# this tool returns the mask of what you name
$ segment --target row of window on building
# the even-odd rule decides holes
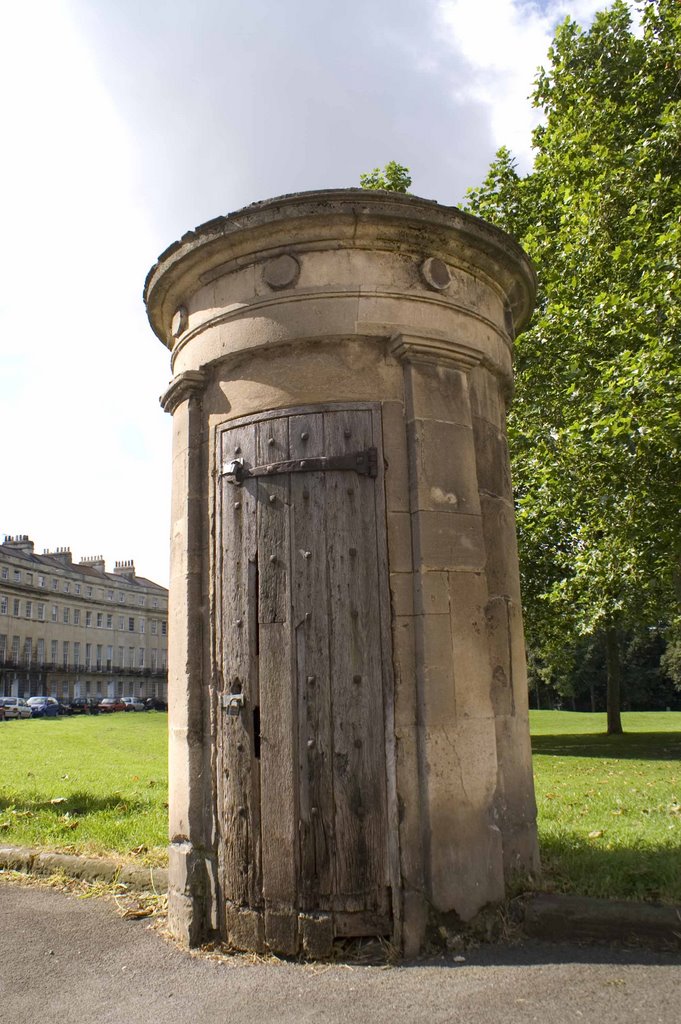
[[[93,669],[122,670],[127,668],[138,669],[165,670],[167,666],[166,650],[149,649],[149,664],[146,663],[147,648],[130,646],[126,648],[122,646],[117,646],[117,660],[114,666],[114,646],[97,644],[61,641],[61,663],[59,659],[59,641],[51,640],[49,664],[73,670],[81,668],[87,670]],[[9,657],[14,664],[29,667],[33,664],[43,666],[46,662],[46,643],[44,639],[36,639],[35,646],[32,637],[25,637],[22,644],[20,636],[13,636],[9,647],[7,634],[0,634],[0,664],[5,663]],[[80,661],[82,652],[85,660]]]
[[[92,627],[114,629],[114,613],[103,613],[87,610],[81,616],[81,609],[62,606],[61,620],[65,624],[72,624],[78,626],[82,624],[86,627]],[[131,616],[117,615],[117,629],[144,634],[146,631],[146,619],[142,617],[138,618]],[[30,620],[35,617],[39,621],[46,621],[46,603],[26,600],[23,603],[23,617]],[[22,599],[0,595],[0,614],[9,614],[10,600],[13,617],[22,617]],[[150,631],[152,635],[167,635],[167,620],[150,619]],[[51,622],[60,622],[59,606],[53,603],[50,608]]]
[[[24,571],[14,568],[12,578],[14,583],[34,586],[34,576],[38,587],[44,588],[48,586],[48,577],[42,574],[35,574],[29,571]],[[135,596],[140,607],[144,607],[146,602],[145,595],[128,595],[123,590],[116,593],[113,588],[106,589],[100,588],[98,598],[113,601],[117,596],[118,603],[126,603],[129,597],[134,602]],[[81,583],[63,579],[61,579],[63,593],[73,593],[78,596],[82,594],[89,599],[93,597],[93,588],[90,584],[82,587]],[[0,580],[10,580],[10,568],[3,565],[0,569]],[[53,590],[59,590],[60,578],[52,577],[49,582]],[[158,598],[154,597],[152,601],[152,608],[158,608]]]

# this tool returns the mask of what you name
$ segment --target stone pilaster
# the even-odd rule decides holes
[[[207,525],[203,464],[205,453],[201,400],[206,377],[201,371],[189,371],[175,378],[160,401],[165,411],[173,415],[173,464],[171,510],[171,568],[169,594],[169,670],[168,689],[169,721],[169,927],[177,939],[194,946],[215,924],[212,900],[215,884],[214,856],[210,847],[211,825],[210,775],[206,770],[206,746],[204,739],[209,712],[208,703],[209,692],[204,673],[204,649],[206,626],[203,608],[202,536]]]
[[[515,874],[539,871],[539,863],[529,727],[527,674],[520,594],[518,557],[509,456],[506,435],[506,396],[510,391],[510,381],[497,378],[483,365],[472,370],[470,381],[471,406],[486,553],[486,573],[488,596],[486,609],[487,629],[492,669],[492,696],[496,727],[498,766],[496,813],[503,840],[505,874],[508,880]]]
[[[466,921],[486,904],[504,897],[501,835],[495,823],[494,806],[497,778],[496,734],[491,696],[491,673],[485,626],[485,609],[487,602],[486,555],[467,373],[480,359],[480,353],[461,344],[451,344],[440,338],[400,334],[392,340],[392,351],[404,364],[409,470],[410,517],[413,552],[415,651],[423,835],[427,896],[437,912],[453,912]]]

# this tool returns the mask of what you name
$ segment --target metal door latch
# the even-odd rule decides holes
[[[243,692],[236,692],[234,693],[223,693],[221,696],[221,702],[223,709],[227,711],[236,710],[243,707],[245,703],[245,696]]]
[[[241,484],[244,478],[244,459],[234,459],[222,465],[220,476],[225,478],[230,483],[237,485]]]
[[[251,467],[246,466],[242,458],[233,459],[223,464],[220,475],[232,484],[239,485],[247,478],[263,477],[298,472],[349,471],[375,478],[378,472],[378,455],[375,446],[363,451],[333,456],[313,457],[302,459],[291,460]]]

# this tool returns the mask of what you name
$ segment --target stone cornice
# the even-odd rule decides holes
[[[201,394],[206,382],[206,374],[201,371],[188,370],[175,377],[159,400],[164,411],[173,414],[179,405],[186,400]]]
[[[433,335],[419,335],[408,333],[395,333],[390,340],[389,350],[394,357],[403,362],[425,362],[437,364],[448,364],[466,372],[484,361],[484,354],[480,349],[451,339]]]
[[[169,348],[173,347],[172,321],[179,307],[186,306],[188,298],[215,272],[230,264],[235,267],[272,258],[283,253],[298,259],[298,252],[320,248],[378,249],[412,256],[421,266],[425,258],[450,263],[466,262],[474,273],[482,273],[495,280],[509,303],[516,333],[531,315],[537,280],[530,261],[516,242],[502,231],[462,211],[411,196],[358,189],[293,194],[266,201],[202,224],[165,250],[150,271],[145,284],[145,300],[152,329]]]

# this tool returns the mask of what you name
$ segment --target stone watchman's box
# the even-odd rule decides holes
[[[509,874],[538,867],[516,543],[505,429],[506,403],[512,388],[512,337],[531,314],[536,280],[524,252],[505,234],[455,209],[392,193],[344,190],[287,195],[208,222],[166,249],[147,277],[145,297],[152,328],[172,352],[173,380],[163,400],[174,427],[170,617],[170,918],[174,933],[192,944],[216,932],[238,948],[324,956],[336,937],[382,935],[413,954],[437,920],[471,919],[484,905],[503,899]]]

